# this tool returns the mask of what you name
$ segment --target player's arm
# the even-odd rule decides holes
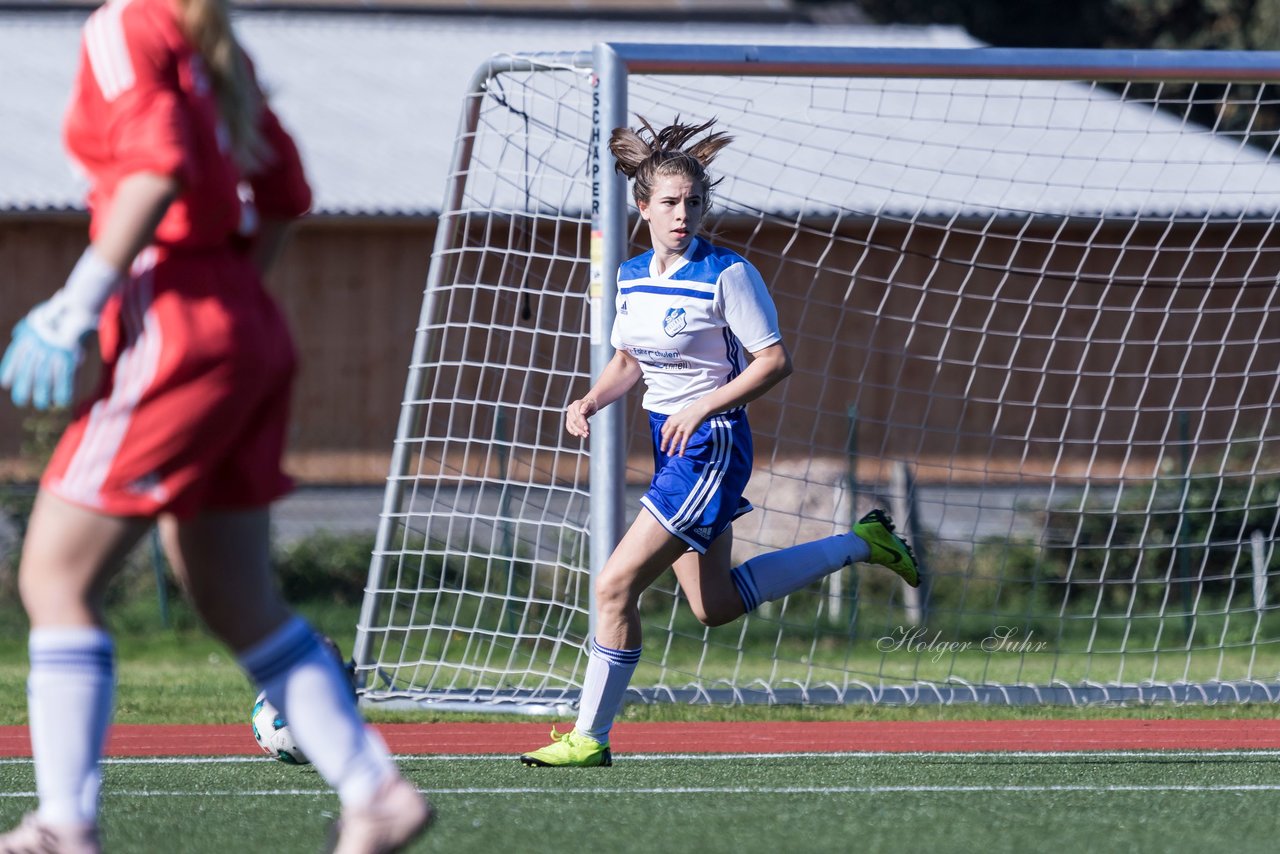
[[[135,256],[152,240],[156,228],[181,188],[176,177],[144,171],[129,175],[119,182],[108,217],[93,243],[85,250],[62,288],[48,300],[38,305],[14,328],[12,340],[0,363],[0,386],[7,387],[16,406],[32,405],[38,409],[69,406],[73,391],[75,372],[83,358],[83,340],[97,328],[100,313],[108,298],[120,287]]]
[[[752,361],[736,378],[670,416],[662,426],[660,451],[682,456],[689,440],[703,422],[712,415],[742,406],[759,398],[793,372],[790,354],[780,341],[751,354]]]
[[[619,348],[587,395],[569,404],[566,411],[566,429],[571,435],[582,438],[588,438],[590,434],[588,419],[595,413],[619,399],[641,378],[642,372],[638,361],[628,353]]]
[[[81,257],[63,287],[52,298],[34,307],[14,329],[12,340],[0,364],[0,386],[8,388],[15,403],[43,408],[70,404],[75,371],[83,357],[83,339],[96,329],[103,304],[121,285],[136,254],[152,240],[156,228],[190,170],[186,122],[174,76],[175,56],[165,37],[140,4],[119,7],[119,15],[100,9],[89,19],[82,44],[76,91],[68,121],[68,145],[77,134],[91,134],[110,151],[113,171],[126,176],[116,184],[104,219],[95,229],[94,241]]]
[[[712,415],[742,406],[761,397],[793,372],[792,360],[785,344],[779,342],[751,354],[751,361],[741,374],[729,382],[690,405],[704,419]]]
[[[143,171],[127,176],[118,184],[109,215],[89,251],[95,252],[101,260],[121,274],[128,270],[137,254],[152,241],[157,227],[171,204],[179,195],[181,188],[179,180],[173,176]]]

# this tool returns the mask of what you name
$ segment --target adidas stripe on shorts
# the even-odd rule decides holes
[[[668,416],[649,412],[654,457],[655,475],[641,502],[667,530],[701,554],[738,517],[754,509],[743,493],[751,474],[753,459],[752,438],[745,410],[716,414],[705,421],[690,439],[683,456],[674,456],[660,451],[661,429]]]

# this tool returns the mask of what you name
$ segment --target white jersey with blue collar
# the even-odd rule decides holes
[[[642,404],[647,411],[670,415],[729,382],[746,368],[746,353],[756,352],[781,341],[776,309],[758,270],[738,254],[695,237],[683,255],[662,273],[655,271],[653,250],[624,262],[619,268],[616,318],[611,343],[615,349],[624,350],[639,361],[647,390]]]

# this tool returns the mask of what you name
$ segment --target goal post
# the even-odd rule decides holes
[[[610,44],[572,55],[496,57],[478,71],[465,103],[430,269],[355,646],[363,703],[546,712],[576,702],[594,621],[590,584],[636,510],[652,465],[637,403],[627,400],[596,414],[587,446],[563,432],[563,412],[608,362],[618,263],[648,245],[606,146],[615,125],[715,118],[736,140],[718,159],[710,233],[757,264],[771,288],[797,372],[750,409],[757,464],[747,495],[758,509],[735,524],[734,561],[841,531],[873,505],[890,509],[922,553],[927,581],[917,596],[876,567],[851,567],[725,627],[705,629],[691,616],[669,572],[641,598],[645,651],[630,692],[634,700],[715,703],[919,703],[1247,702],[1280,700],[1280,616],[1268,580],[1280,564],[1274,545],[1280,514],[1280,311],[1276,294],[1280,271],[1279,54],[1236,53]]]

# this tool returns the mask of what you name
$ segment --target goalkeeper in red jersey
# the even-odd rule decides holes
[[[914,587],[920,583],[914,557],[883,511],[873,510],[848,533],[755,557],[737,567],[731,566],[732,521],[753,508],[743,494],[753,467],[752,438],[745,407],[791,374],[791,361],[778,326],[777,313],[761,275],[747,260],[698,236],[714,184],[706,168],[730,139],[724,132],[693,140],[713,126],[674,124],[658,131],[645,122],[642,131],[615,129],[609,146],[621,171],[633,180],[633,197],[649,229],[653,249],[622,264],[618,272],[616,319],[611,335],[615,354],[587,395],[567,406],[566,429],[573,436],[588,438],[590,416],[619,399],[643,378],[656,469],[641,511],[595,580],[597,616],[575,727],[565,734],[552,729],[552,744],[520,756],[528,766],[598,766],[611,764],[609,733],[642,652],[638,597],[670,566],[695,615],[705,626],[721,625],[852,563],[864,561],[886,566]]]
[[[18,405],[66,406],[88,337],[96,331],[105,371],[95,395],[78,407],[42,479],[18,571],[21,595],[30,620],[29,712],[39,806],[18,828],[0,837],[0,851],[98,852],[99,761],[113,702],[114,646],[103,625],[103,591],[133,545],[157,520],[169,557],[203,619],[287,719],[298,744],[340,796],[337,852],[396,851],[428,825],[433,812],[421,794],[399,774],[378,736],[362,722],[344,674],[309,626],[286,607],[270,574],[268,505],[291,488],[280,468],[296,354],[282,316],[263,288],[262,275],[280,248],[288,223],[306,212],[312,200],[296,148],[267,104],[231,28],[226,0],[111,0],[88,18],[65,136],[68,150],[89,178],[90,244],[63,287],[19,322],[0,365],[0,381]]]

